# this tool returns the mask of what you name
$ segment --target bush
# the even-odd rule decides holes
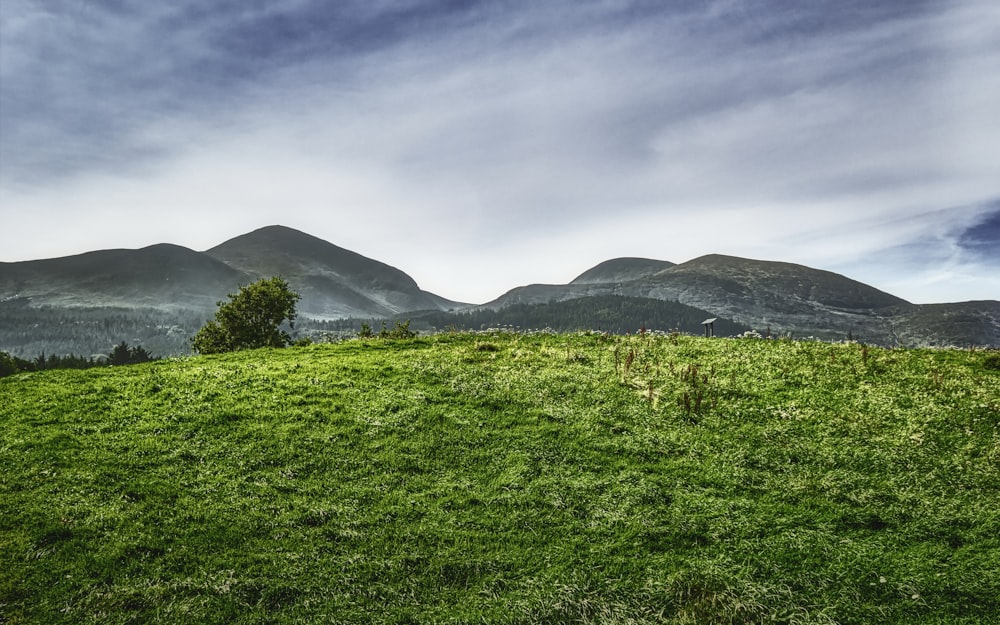
[[[387,328],[386,324],[383,320],[381,329],[377,335],[373,331],[368,323],[362,323],[361,328],[357,336],[362,339],[375,338],[379,338],[384,340],[397,339],[408,339],[416,337],[416,332],[410,330],[410,320],[403,322],[396,321],[394,326],[391,330]]]
[[[409,329],[410,324],[410,320],[401,323],[397,321],[392,330],[387,330],[384,323],[380,332],[380,338],[387,339],[407,339],[415,337],[417,334]]]
[[[241,288],[238,293],[229,295],[230,302],[218,302],[219,307],[214,320],[205,324],[192,339],[192,345],[195,351],[202,354],[210,354],[265,347],[283,347],[291,343],[291,336],[280,328],[287,319],[290,328],[296,316],[296,304],[301,297],[291,290],[285,280],[279,277],[266,278]]]

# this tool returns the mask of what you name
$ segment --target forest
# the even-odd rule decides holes
[[[99,361],[122,342],[138,346],[158,357],[192,354],[191,338],[211,316],[211,311],[105,307],[83,308],[34,307],[26,299],[0,301],[0,350],[21,361],[35,363],[36,368],[52,368],[57,361],[65,360],[65,368],[77,367],[79,363]],[[331,342],[355,336],[366,326],[378,333],[380,327],[392,328],[394,324],[410,322],[409,328],[425,334],[451,330],[480,330],[499,327],[529,330],[548,329],[559,332],[591,330],[623,335],[655,330],[698,335],[704,332],[702,323],[712,313],[675,302],[620,296],[602,296],[539,304],[517,304],[498,310],[479,308],[466,311],[421,311],[405,313],[393,318],[359,318],[320,320],[299,316],[289,330],[293,339],[317,342]],[[750,329],[721,317],[715,322],[714,331],[717,336],[733,336]]]
[[[540,304],[517,304],[498,310],[483,308],[455,312],[425,311],[404,314],[387,322],[410,320],[414,329],[425,332],[450,330],[482,330],[492,328],[535,329],[550,329],[557,332],[570,332],[580,330],[593,330],[622,335],[635,333],[643,330],[676,331],[688,334],[702,334],[704,330],[702,322],[714,314],[676,302],[652,299],[609,295],[583,298]],[[350,319],[323,321],[303,319],[296,322],[296,327],[301,333],[314,339],[325,334],[351,334],[359,332],[363,324],[378,328],[383,319]],[[717,336],[733,336],[751,329],[721,317],[713,325]]]
[[[105,356],[117,345],[123,341],[133,345],[141,345],[152,354],[166,356],[190,353],[190,338],[212,314],[206,312],[181,309],[170,311],[149,308],[85,307],[65,308],[42,306],[31,306],[27,300],[17,299],[0,302],[0,350],[22,359],[35,359],[41,354],[63,356],[78,354],[86,358]]]

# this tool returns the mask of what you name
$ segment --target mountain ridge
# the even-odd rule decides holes
[[[184,296],[184,308],[209,308],[215,305],[220,290],[247,280],[247,275],[221,262],[185,247],[167,243],[160,243],[136,249],[121,248],[93,251],[64,257],[0,264],[0,299],[27,298],[39,303],[60,306],[150,306],[156,308],[177,308],[177,297]]]
[[[620,257],[604,261],[582,273],[570,282],[570,284],[589,284],[630,281],[653,274],[676,265],[672,262],[638,257]]]
[[[740,324],[777,334],[833,340],[851,338],[889,345],[911,344],[932,345],[1000,345],[1000,302],[991,300],[975,303],[918,305],[837,273],[788,262],[755,260],[719,254],[709,254],[629,280],[598,281],[577,279],[567,284],[553,285],[534,284],[514,288],[481,307],[497,310],[514,305],[537,305],[585,297],[616,295],[672,301],[709,311]],[[608,260],[580,275],[601,275],[601,268],[633,260],[625,258]],[[965,331],[956,331],[956,314],[963,320]]]
[[[575,299],[614,296],[676,302],[747,327],[780,335],[838,340],[851,338],[889,345],[973,345],[1000,346],[1000,301],[918,305],[845,276],[793,263],[749,259],[713,253],[681,263],[637,257],[614,258],[598,263],[566,284],[533,284],[516,287],[480,306],[456,302],[421,289],[414,279],[400,269],[291,228],[272,224],[235,237],[201,252],[166,242],[137,249],[101,250],[58,258],[0,264],[0,303],[17,300],[52,309],[46,318],[63,318],[51,311],[67,311],[107,307],[154,311],[184,311],[188,318],[210,318],[219,300],[259,277],[282,275],[300,295],[299,317],[320,320],[352,318],[390,318],[416,311],[499,310],[512,306],[539,306]],[[17,320],[25,319],[24,309],[18,309]],[[0,331],[6,322],[0,307]]]

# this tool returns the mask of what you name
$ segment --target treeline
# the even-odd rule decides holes
[[[34,360],[34,356],[41,353],[82,354],[86,359],[99,358],[108,348],[123,339],[133,344],[141,344],[154,353],[162,355],[177,355],[191,353],[190,338],[212,313],[182,310],[170,311],[146,308],[91,307],[63,308],[44,306],[34,307],[25,298],[0,302],[0,349],[20,358]]]
[[[18,371],[106,365],[105,348],[124,339],[163,356],[191,354],[191,338],[211,316],[209,312],[186,311],[166,311],[155,309],[32,307],[26,299],[0,302],[0,348],[19,362]],[[636,333],[644,329],[699,334],[703,332],[702,321],[716,314],[675,302],[654,299],[607,295],[540,304],[516,304],[499,310],[483,309],[450,312],[436,311],[411,312],[392,318],[359,318],[322,321],[301,317],[296,320],[291,335],[292,340],[325,340],[357,336],[366,324],[376,335],[384,322],[389,327],[409,321],[411,330],[429,332],[450,330],[479,330],[502,327],[536,330],[548,328],[560,332],[595,330],[618,334]],[[750,329],[721,317],[715,323],[715,335],[732,336]],[[34,354],[44,355],[44,365]]]
[[[31,372],[55,369],[84,369],[102,366],[118,366],[142,363],[157,360],[151,353],[141,346],[130,347],[124,341],[116,345],[108,355],[92,356],[88,357],[71,354],[65,355],[51,354],[47,356],[43,353],[32,359],[25,359],[0,351],[0,378],[22,372]]]
[[[654,299],[610,295],[589,297],[541,304],[517,304],[497,310],[479,309],[452,312],[426,311],[407,314],[387,321],[410,320],[414,329],[425,331],[458,330],[480,330],[498,327],[529,329],[549,329],[559,332],[595,330],[618,334],[628,334],[646,330],[678,331],[690,334],[701,334],[704,330],[702,322],[716,315],[709,312],[679,303]],[[301,333],[308,335],[358,333],[364,326],[375,327],[383,320],[369,319],[347,319],[324,321],[303,319],[295,325]],[[728,319],[718,318],[714,325],[716,336],[733,336],[751,329]]]

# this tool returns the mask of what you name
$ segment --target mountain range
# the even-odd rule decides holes
[[[753,328],[763,333],[835,340],[850,338],[888,345],[961,345],[1000,346],[1000,302],[994,300],[919,306],[842,275],[794,264],[711,254],[679,264],[646,258],[613,258],[585,271],[568,284],[522,286],[480,306],[458,302],[425,291],[405,272],[289,227],[269,226],[234,238],[203,252],[167,243],[138,249],[104,250],[60,258],[0,264],[0,350],[30,355],[31,350],[68,351],[66,339],[37,337],[55,331],[47,325],[101,326],[101,310],[119,320],[123,333],[142,334],[124,319],[156,319],[144,336],[120,337],[156,343],[161,335],[176,335],[160,347],[164,352],[184,352],[181,335],[211,316],[218,301],[258,278],[281,274],[302,297],[298,307],[301,320],[380,319],[411,317],[457,326],[474,315],[480,320],[504,312],[520,311],[526,319],[549,319],[551,327],[565,327],[568,307],[553,304],[586,298],[629,319],[628,310],[653,319],[715,317],[732,324],[729,328]],[[79,353],[99,349],[109,334],[93,344],[72,340]],[[579,327],[599,325],[585,315],[572,317]]]

